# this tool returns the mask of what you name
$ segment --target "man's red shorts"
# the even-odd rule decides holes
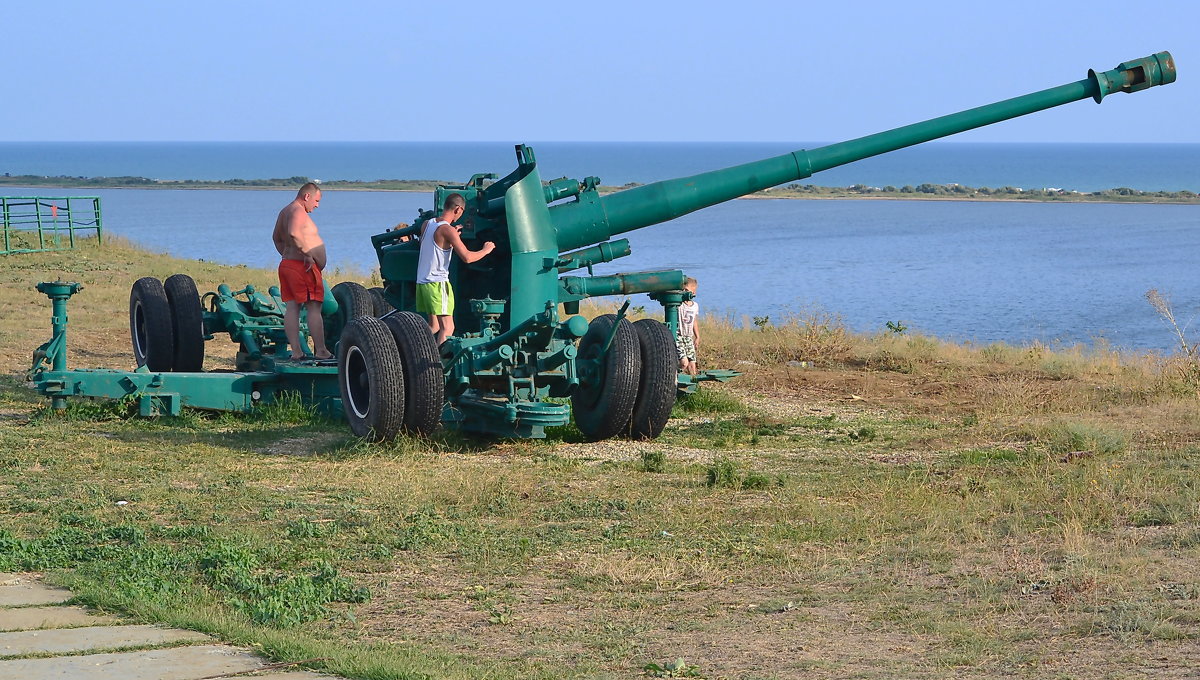
[[[299,260],[284,259],[279,263],[278,272],[280,283],[281,297],[284,302],[298,302],[302,303],[310,301],[322,302],[324,289],[321,271],[315,265],[307,270],[304,262]]]

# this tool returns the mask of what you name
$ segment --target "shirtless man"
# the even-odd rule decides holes
[[[305,306],[314,355],[318,359],[329,359],[333,356],[325,345],[323,321],[321,313],[324,292],[321,272],[326,264],[326,249],[315,224],[308,215],[318,207],[321,199],[321,189],[311,181],[300,188],[295,199],[280,211],[273,232],[274,244],[282,259],[278,268],[281,296],[285,304],[284,327],[293,360],[304,359],[305,355],[300,339],[300,306]]]
[[[446,197],[441,215],[430,219],[421,227],[419,256],[417,272],[416,311],[426,315],[438,346],[454,333],[454,296],[448,274],[450,258],[452,253],[466,263],[472,263],[491,253],[496,248],[493,242],[485,242],[479,251],[470,251],[462,241],[460,234],[461,228],[453,226],[453,222],[460,219],[465,211],[466,203],[462,195],[453,193]]]

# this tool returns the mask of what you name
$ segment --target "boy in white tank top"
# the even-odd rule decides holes
[[[455,254],[465,263],[475,262],[493,251],[496,245],[489,240],[479,251],[470,251],[463,243],[460,235],[461,227],[453,227],[453,222],[461,218],[465,210],[465,199],[459,193],[453,193],[446,197],[441,215],[437,218],[428,220],[420,231],[420,245],[416,281],[416,311],[426,315],[438,346],[454,333],[454,292],[449,280],[449,265],[451,252]]]

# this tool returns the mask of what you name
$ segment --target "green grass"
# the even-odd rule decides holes
[[[1188,454],[1143,452],[1102,429],[1065,424],[1028,431],[1024,447],[975,447],[896,465],[864,457],[921,434],[963,427],[919,418],[819,417],[765,424],[744,411],[710,411],[714,429],[669,435],[708,440],[716,456],[707,464],[642,452],[633,464],[566,464],[546,455],[562,444],[521,443],[463,453],[451,438],[409,447],[367,445],[337,435],[338,427],[297,409],[215,418],[199,415],[145,421],[82,405],[60,418],[37,411],[20,388],[9,384],[0,401],[33,417],[0,425],[5,489],[0,571],[54,570],[90,604],[257,645],[276,658],[332,657],[324,668],[354,677],[555,677],[568,662],[614,678],[682,654],[705,675],[744,676],[736,661],[698,657],[687,637],[735,630],[755,641],[755,616],[807,620],[808,630],[834,632],[838,610],[869,613],[867,632],[901,638],[928,652],[895,666],[937,675],[965,668],[985,673],[1030,655],[1030,639],[1066,649],[1079,637],[1186,645],[1197,635],[1195,599],[1174,599],[1156,586],[1192,554],[1199,498]],[[873,661],[784,660],[775,672],[785,677],[815,669],[830,676],[873,668]],[[460,619],[467,628],[438,625],[394,628],[394,613],[414,608]],[[1187,533],[1159,548],[1114,539],[1140,527]],[[335,437],[296,456],[275,447],[281,438],[316,439],[332,431]],[[1061,605],[1049,594],[1086,578],[1104,583]],[[1097,454],[1062,464],[1057,455],[1083,442]],[[1068,623],[1065,634],[1039,629],[1038,616],[1052,614]],[[565,629],[557,622],[563,608],[586,612]],[[1021,589],[1039,581],[1049,584],[1033,598]],[[426,597],[405,586],[416,575]],[[743,603],[708,609],[713,600]]]
[[[41,571],[76,591],[80,601],[141,620],[202,630],[284,661],[327,656],[320,668],[352,678],[617,678],[692,672],[708,678],[975,677],[1130,677],[1166,658],[1187,671],[1200,665],[1195,649],[1200,630],[1200,403],[1174,368],[1143,359],[1001,346],[969,348],[904,336],[857,337],[825,318],[745,331],[713,328],[706,342],[715,361],[744,351],[757,364],[732,383],[679,399],[667,430],[654,442],[585,443],[574,427],[555,428],[546,441],[483,442],[452,433],[382,445],[355,440],[344,427],[287,398],[249,414],[210,415],[188,410],[177,418],[133,419],[127,403],[71,401],[66,413],[54,413],[18,379],[49,312],[17,298],[28,283],[69,262],[54,254],[0,262],[5,312],[35,317],[0,340],[9,351],[0,385],[0,571]],[[78,268],[98,303],[72,318],[75,366],[129,353],[121,315],[137,253],[116,247],[107,259],[85,251]],[[143,257],[154,271],[168,272],[209,265]],[[229,268],[206,273],[214,280],[263,274]],[[800,370],[787,364],[793,359],[818,363]]]

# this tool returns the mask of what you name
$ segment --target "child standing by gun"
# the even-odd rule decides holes
[[[692,297],[680,304],[678,315],[678,332],[676,339],[680,363],[680,371],[692,376],[697,375],[697,350],[699,342],[699,332],[698,327],[699,307],[694,298],[697,288],[697,280],[689,276],[685,281],[684,288]]]

